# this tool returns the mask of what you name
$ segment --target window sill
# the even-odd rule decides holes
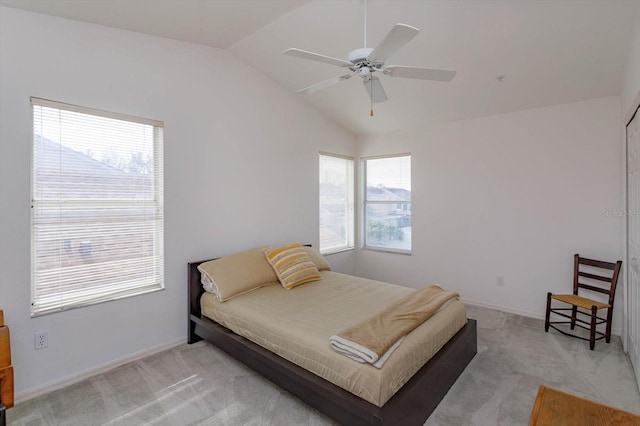
[[[412,251],[410,250],[406,250],[387,248],[377,247],[365,246],[361,248],[363,249],[361,250],[379,252],[406,255],[412,256]]]
[[[117,295],[107,295],[103,298],[99,298],[81,303],[74,304],[70,304],[56,308],[47,310],[42,310],[31,313],[31,318],[35,318],[39,317],[68,311],[96,305],[110,302],[144,295],[166,290],[163,283],[161,287],[153,287],[125,294]]]
[[[349,247],[345,248],[340,248],[332,250],[326,251],[327,252],[322,252],[320,253],[324,256],[336,254],[345,252],[355,250],[355,247]]]

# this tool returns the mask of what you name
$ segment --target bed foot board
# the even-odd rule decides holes
[[[457,334],[382,407],[378,407],[253,343],[210,320],[190,315],[190,325],[189,343],[205,339],[300,399],[341,424],[348,425],[422,425],[439,403],[477,352],[477,322],[471,319]]]
[[[477,320],[469,319],[467,324],[420,370],[412,378],[392,399],[387,402],[383,408],[384,424],[405,425],[422,425],[435,409],[477,353]]]

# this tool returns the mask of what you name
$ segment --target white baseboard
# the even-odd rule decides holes
[[[508,307],[499,305],[495,305],[477,301],[462,298],[460,299],[463,303],[475,306],[497,310],[536,319],[545,320],[545,315],[538,312],[534,312],[526,311],[515,309]],[[611,331],[613,335],[621,336],[622,332],[621,327],[613,327]]]
[[[15,394],[14,401],[16,405],[51,392],[103,373],[123,365],[146,357],[175,347],[187,342],[185,338],[180,338],[168,342],[139,351],[93,368],[52,381],[40,386]]]
[[[531,318],[542,319],[544,320],[544,315],[536,312],[525,311],[512,308],[500,305],[490,304],[473,300],[461,298],[460,300],[464,303],[470,305],[491,309],[519,315]]]

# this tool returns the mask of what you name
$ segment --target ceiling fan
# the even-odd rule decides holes
[[[350,70],[347,74],[339,76],[320,82],[299,90],[298,93],[312,94],[320,90],[337,84],[352,77],[357,74],[362,78],[365,87],[371,100],[371,104],[385,101],[388,99],[379,78],[375,74],[387,75],[391,77],[409,78],[447,82],[452,80],[456,76],[456,71],[450,70],[408,66],[385,65],[385,61],[416,36],[421,30],[409,25],[397,23],[379,44],[374,48],[367,48],[367,1],[364,0],[364,47],[351,51],[346,60],[331,57],[295,48],[287,49],[284,54],[296,57],[338,66]],[[373,116],[373,108],[371,108],[370,116]]]

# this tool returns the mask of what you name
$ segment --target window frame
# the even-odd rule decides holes
[[[413,194],[411,190],[411,201],[389,200],[390,201],[367,200],[367,190],[368,184],[367,163],[369,160],[392,159],[390,158],[408,157],[411,165],[412,163],[412,155],[410,152],[394,154],[370,156],[360,158],[361,171],[360,178],[362,183],[360,191],[360,197],[361,201],[360,206],[361,210],[360,215],[361,226],[360,233],[361,243],[360,248],[365,250],[408,255],[412,255],[413,245],[412,243],[409,249],[404,249],[380,246],[373,245],[369,245],[367,241],[367,205],[394,205],[401,204],[407,207],[408,211],[412,213]],[[411,166],[410,177],[412,183],[413,168]],[[412,229],[410,234],[414,235]],[[413,219],[411,222],[413,228]]]
[[[332,254],[355,249],[355,188],[356,162],[354,157],[332,153],[320,151],[318,156],[319,174],[319,185],[322,172],[320,165],[323,157],[330,157],[344,160],[350,162],[350,172],[346,179],[346,186],[345,190],[346,198],[342,202],[346,203],[346,222],[345,226],[346,230],[346,244],[325,249],[322,246],[322,242],[319,235],[319,250],[323,255]],[[319,232],[321,225],[321,215],[320,211],[323,205],[319,186]]]
[[[39,98],[31,97],[30,191],[31,197],[30,232],[31,243],[30,294],[30,314],[32,318],[120,299],[165,290],[164,253],[164,161],[163,157],[164,133],[164,123],[160,121]],[[80,290],[75,293],[67,288],[56,294],[59,296],[79,296],[81,301],[72,300],[58,303],[52,307],[36,294],[39,288],[36,275],[38,271],[37,262],[38,245],[36,227],[37,209],[48,205],[61,209],[66,205],[87,209],[92,207],[97,208],[106,206],[113,208],[140,206],[156,211],[145,224],[151,223],[153,231],[152,244],[153,255],[145,265],[154,271],[145,281],[135,285],[121,285],[107,291],[91,289]],[[89,199],[57,197],[53,199],[36,195],[36,189],[39,181],[37,175],[40,165],[36,166],[37,138],[41,141],[44,136],[35,133],[36,107],[43,107],[98,117],[123,121],[130,123],[152,126],[152,175],[149,184],[151,199],[142,197],[129,199],[107,198],[96,197]],[[70,223],[80,223],[84,220],[80,218]],[[86,230],[92,225],[83,225]],[[125,276],[125,271],[121,276]]]

